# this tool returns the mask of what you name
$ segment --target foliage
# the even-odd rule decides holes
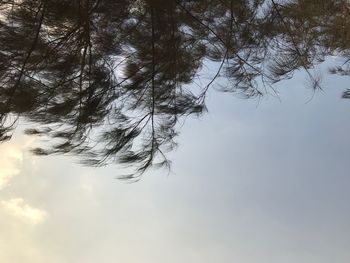
[[[201,114],[205,109],[205,95],[218,76],[225,76],[231,84],[223,90],[242,94],[249,98],[263,95],[274,83],[286,78],[290,78],[295,70],[303,69],[308,73],[314,89],[320,88],[318,79],[309,72],[316,63],[322,62],[327,55],[340,55],[346,58],[349,54],[349,6],[345,0],[302,0],[296,1],[258,0],[213,0],[209,1],[161,0],[22,0],[0,1],[0,140],[8,140],[19,116],[35,124],[35,128],[27,129],[27,134],[48,136],[53,141],[45,148],[37,148],[32,151],[39,155],[72,153],[81,155],[84,163],[97,166],[104,165],[112,162],[137,165],[136,171],[125,178],[135,178],[155,164],[170,166],[165,152],[175,147],[176,126],[181,118],[190,114]],[[198,77],[204,61],[217,61],[220,65],[212,80],[198,90],[191,83]],[[348,59],[345,64],[330,71],[333,73],[348,74]],[[346,90],[343,97],[348,97]]]

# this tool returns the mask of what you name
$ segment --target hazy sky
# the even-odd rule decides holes
[[[188,119],[181,129],[178,149],[169,156],[173,161],[172,174],[162,170],[150,171],[137,183],[131,184],[115,179],[118,175],[118,168],[111,166],[101,169],[91,169],[76,164],[77,159],[72,157],[33,157],[26,150],[34,143],[33,139],[16,133],[15,139],[0,146],[0,262],[9,263],[115,262],[132,263],[177,263],[181,262],[202,263],[297,263],[350,263],[350,168],[350,100],[340,99],[342,91],[348,87],[349,79],[326,75],[322,81],[326,91],[317,93],[311,101],[306,103],[312,96],[312,92],[304,87],[306,77],[298,74],[295,79],[280,84],[280,100],[271,96],[264,98],[260,101],[239,99],[227,94],[212,92],[208,99],[209,113],[199,119],[194,118]]]

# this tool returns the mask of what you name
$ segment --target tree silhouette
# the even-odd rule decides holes
[[[314,89],[320,88],[319,79],[311,74],[311,70],[315,64],[323,61],[327,55],[349,56],[349,6],[345,0],[302,0],[296,1],[258,0],[213,0],[209,1],[159,0],[132,1],[128,0],[14,0],[0,2],[0,141],[8,140],[20,117],[33,124],[33,128],[25,130],[27,134],[48,136],[51,140],[46,147],[32,149],[37,155],[58,154],[76,154],[82,156],[82,162],[90,165],[101,166],[112,162],[135,165],[136,171],[124,178],[136,178],[152,165],[170,165],[165,153],[175,146],[176,126],[180,119],[191,114],[201,114],[205,109],[205,98],[208,90],[219,76],[225,76],[229,84],[221,88],[225,91],[238,93],[248,98],[260,96],[274,89],[273,84],[283,79],[290,78],[296,69],[306,70]],[[193,85],[206,61],[218,62],[219,66],[208,83],[199,87]],[[349,75],[349,59],[344,64],[330,70],[333,74]],[[349,97],[347,90],[342,97]]]

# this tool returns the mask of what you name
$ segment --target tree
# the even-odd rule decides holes
[[[35,128],[26,130],[27,134],[48,136],[54,140],[45,148],[34,148],[33,152],[39,155],[71,153],[81,155],[83,163],[98,166],[113,162],[137,165],[136,171],[125,178],[137,177],[154,164],[170,166],[165,154],[175,146],[176,126],[180,119],[191,114],[201,114],[205,109],[205,97],[208,90],[219,76],[225,76],[230,83],[223,90],[242,94],[248,98],[262,95],[273,88],[275,82],[291,77],[294,71],[301,68],[307,72],[315,89],[320,87],[319,80],[310,73],[310,69],[328,55],[337,54],[347,57],[349,44],[348,19],[349,6],[345,0],[303,1],[249,0],[229,0],[195,1],[173,0],[166,1],[154,0],[133,1],[127,0],[29,0],[17,1],[0,1],[0,140],[9,139],[19,117],[36,124]],[[203,64],[208,60],[217,62],[220,66],[210,82],[198,89],[190,85],[198,77]],[[333,73],[347,74],[348,61],[341,67],[332,69]]]

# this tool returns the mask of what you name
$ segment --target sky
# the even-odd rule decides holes
[[[348,78],[322,74],[327,69],[320,67],[324,90],[315,94],[305,87],[305,74],[297,73],[293,79],[279,84],[279,97],[267,96],[259,100],[245,100],[226,93],[211,91],[208,97],[208,113],[199,118],[192,117],[186,120],[177,139],[179,147],[169,155],[173,163],[171,173],[164,170],[149,170],[138,183],[130,183],[116,179],[120,173],[118,167],[90,168],[79,165],[76,157],[34,157],[27,151],[38,139],[25,136],[18,130],[11,141],[0,145],[0,262],[9,263],[115,262],[134,263],[176,263],[180,262],[203,263],[281,263],[345,263],[350,262],[350,175],[349,170],[350,148],[349,134],[350,128],[350,101],[341,98],[341,94],[348,86]]]

